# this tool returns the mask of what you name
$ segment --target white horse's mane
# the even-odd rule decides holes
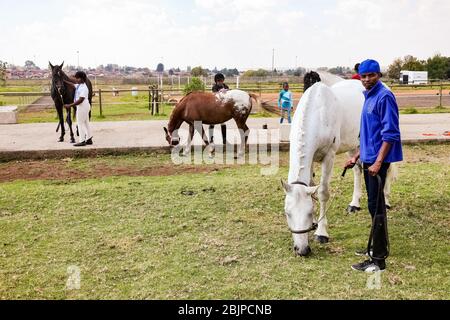
[[[322,84],[323,83],[331,87],[335,84],[339,82],[346,80],[336,75],[332,74],[328,72],[323,71],[319,71],[317,72],[320,76]]]

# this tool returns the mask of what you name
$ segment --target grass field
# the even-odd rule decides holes
[[[370,224],[365,204],[362,212],[352,216],[346,215],[345,209],[350,199],[352,180],[349,174],[344,184],[335,179],[332,187],[337,196],[329,215],[331,242],[325,246],[312,243],[313,255],[308,258],[295,257],[291,249],[292,241],[283,213],[284,197],[279,181],[287,176],[288,154],[280,154],[281,168],[275,176],[261,176],[261,166],[233,165],[173,166],[168,155],[147,155],[0,164],[0,244],[0,299],[234,299],[450,299],[449,271],[450,183],[449,145],[405,147],[406,161],[401,164],[400,176],[393,189],[392,202],[394,207],[389,214],[391,250],[387,271],[381,275],[381,290],[367,289],[368,275],[349,270],[351,264],[360,261],[353,251],[365,246]],[[68,269],[73,266],[80,268],[81,284],[80,290],[67,290]],[[62,175],[52,178],[47,172],[56,171]],[[336,167],[335,178],[342,171]],[[338,165],[345,160],[341,155]],[[77,178],[76,172],[84,174]],[[68,180],[64,176],[75,177]]]

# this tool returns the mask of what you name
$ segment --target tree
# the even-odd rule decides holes
[[[227,77],[238,76],[240,74],[238,70],[236,68],[232,69],[229,69],[225,68],[221,70],[220,70],[220,73],[224,74],[226,78]],[[217,72],[214,73],[216,73],[219,72],[218,70]]]
[[[350,68],[339,66],[338,67],[332,68],[327,71],[329,72],[336,75],[344,75],[351,72]]]
[[[423,71],[426,69],[425,62],[426,61],[421,61],[417,58],[413,56],[409,55],[404,57],[403,65],[402,66],[403,70],[414,71]]]
[[[299,77],[305,74],[306,73],[306,69],[300,67],[295,70],[294,71],[293,75]]]
[[[157,66],[156,71],[160,73],[164,72],[164,65],[161,63],[160,62]]]
[[[403,62],[401,58],[398,58],[394,60],[394,61],[388,68],[387,72],[388,78],[393,79],[399,79],[403,64]]]
[[[190,82],[190,83],[185,85],[184,90],[183,90],[185,95],[186,95],[192,92],[199,91],[205,91],[205,84],[199,78],[195,77],[193,77]]]
[[[427,64],[426,66],[429,74],[429,78],[432,79],[444,79],[449,77],[450,73],[450,58],[448,57],[440,56],[442,55],[438,54],[427,60]]]
[[[169,75],[172,76],[173,76],[175,72],[173,71],[175,70],[171,69],[169,71]]]
[[[447,66],[448,64],[446,78],[449,79],[450,79],[450,57],[447,57]]]
[[[6,73],[7,63],[0,60],[0,86],[5,86],[6,84]]]
[[[30,60],[26,60],[28,61],[25,61],[25,67],[28,69],[35,69],[37,68],[34,62]]]
[[[191,75],[194,77],[208,76],[208,72],[200,66],[196,67],[191,70]]]
[[[403,59],[399,58],[395,59],[394,61],[388,68],[387,74],[390,79],[398,79],[400,78],[400,74],[402,70],[413,71],[422,71],[426,70],[426,62],[422,61],[415,57],[411,55],[406,55]]]

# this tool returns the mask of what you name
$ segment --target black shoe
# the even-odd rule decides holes
[[[369,255],[367,251],[367,249],[362,249],[364,250],[357,250],[355,253],[356,256],[364,256],[369,257]],[[373,250],[370,251],[370,252],[373,257]]]
[[[81,142],[73,145],[76,147],[82,147],[87,145],[85,141]]]
[[[385,271],[386,266],[384,261],[377,261],[377,262],[369,260],[367,260],[363,262],[358,264],[352,265],[351,269],[358,271],[360,271],[368,273],[381,272]]]
[[[91,137],[90,140],[89,138],[86,142],[86,145],[93,145],[93,141]]]

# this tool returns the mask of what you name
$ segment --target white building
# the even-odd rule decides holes
[[[426,71],[401,71],[400,76],[400,83],[405,84],[427,84],[428,82],[428,72]]]

